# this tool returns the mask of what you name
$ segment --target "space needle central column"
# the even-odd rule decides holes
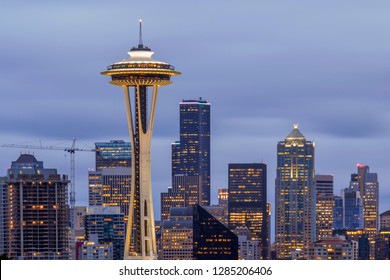
[[[107,67],[107,71],[100,73],[111,77],[111,84],[123,87],[132,152],[132,167],[131,196],[127,226],[124,259],[157,259],[156,242],[151,183],[151,173],[150,150],[156,106],[159,87],[171,84],[170,77],[181,74],[174,70],[173,66],[167,63],[154,60],[152,57],[153,53],[150,48],[143,45],[142,40],[142,22],[140,19],[139,26],[139,44],[128,52],[129,58],[120,62],[115,63]],[[132,106],[131,97],[134,92],[134,103]],[[149,107],[148,100],[152,100]],[[135,110],[131,110],[133,106]]]

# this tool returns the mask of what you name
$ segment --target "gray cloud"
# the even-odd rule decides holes
[[[390,208],[388,145],[390,121],[389,98],[390,53],[388,1],[378,1],[374,4],[358,0],[316,2],[303,0],[287,3],[283,1],[249,1],[239,4],[233,1],[199,1],[188,3],[181,1],[169,1],[169,9],[160,1],[132,3],[122,0],[115,4],[96,1],[69,1],[61,3],[40,0],[17,5],[17,1],[4,3],[0,12],[2,44],[0,55],[0,91],[1,97],[0,126],[3,143],[22,143],[35,139],[77,138],[79,142],[91,147],[95,141],[106,141],[119,138],[128,139],[124,105],[121,89],[108,84],[108,78],[99,74],[111,63],[126,58],[128,49],[138,43],[137,21],[140,16],[144,18],[144,42],[154,50],[156,58],[172,63],[183,75],[174,78],[174,84],[161,88],[157,111],[152,154],[155,201],[159,201],[159,192],[165,191],[170,182],[170,143],[179,138],[178,102],[182,99],[203,97],[212,103],[212,179],[214,200],[217,186],[227,186],[227,162],[265,161],[268,165],[269,201],[273,202],[273,182],[275,174],[276,143],[289,133],[294,122],[298,122],[304,135],[317,143],[317,172],[335,174],[336,190],[346,186],[357,162],[363,162],[371,167],[371,172],[378,172],[381,185],[381,212]],[[93,166],[93,154],[81,154],[77,156],[78,200],[81,204],[86,202],[87,170]],[[49,166],[68,172],[64,155],[36,151],[37,155]],[[19,152],[0,149],[3,174],[11,161],[16,159]]]

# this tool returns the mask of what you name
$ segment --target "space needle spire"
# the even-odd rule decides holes
[[[138,48],[143,48],[142,37],[142,19],[139,19],[139,41]]]
[[[150,155],[152,135],[159,87],[171,84],[170,77],[181,74],[173,66],[165,62],[158,61],[152,58],[153,52],[149,48],[144,46],[142,40],[142,19],[139,22],[139,44],[128,52],[129,57],[122,61],[111,64],[102,74],[111,77],[110,84],[123,87],[127,119],[131,143],[132,161],[132,173],[130,207],[127,226],[124,259],[131,259],[135,260],[148,259],[152,260],[157,258],[155,229],[151,182],[151,162]],[[149,107],[148,100],[152,101]],[[132,103],[131,96],[134,98]]]

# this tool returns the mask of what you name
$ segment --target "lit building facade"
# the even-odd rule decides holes
[[[6,178],[4,182],[8,199],[8,221],[9,225],[7,234],[8,252],[8,256],[13,259],[31,260],[46,259],[51,259],[64,260],[69,259],[70,254],[69,250],[68,213],[68,180],[67,176],[58,174],[56,169],[45,169],[42,161],[38,161],[33,155],[27,154],[21,154],[19,158],[13,162]]]
[[[131,169],[126,167],[116,167],[114,168],[105,168],[101,170],[102,186],[102,205],[107,206],[120,207],[120,211],[124,214],[126,220],[129,213],[130,200],[131,196]]]
[[[332,236],[333,224],[334,194],[333,196],[333,175],[315,175],[316,193],[316,240],[320,240],[329,238]]]
[[[379,227],[378,228],[379,208],[379,186],[378,177],[376,173],[369,173],[369,166],[358,164],[357,166],[358,170],[358,174],[354,174],[350,177],[356,176],[356,183],[351,182],[351,187],[355,189],[359,190],[363,203],[363,226],[364,232],[370,236],[374,236],[377,234]]]
[[[89,206],[102,206],[103,202],[102,197],[102,184],[101,171],[89,171],[88,174],[88,190]]]
[[[161,193],[161,221],[169,220],[170,218],[170,209],[173,207],[185,207],[185,200],[184,195],[182,192],[174,191],[172,188],[168,188],[168,192],[165,192]]]
[[[9,226],[8,213],[9,208],[8,207],[8,188],[6,183],[5,182],[7,178],[5,177],[0,177],[0,255],[7,255],[8,251],[8,230]]]
[[[224,207],[228,208],[228,188],[218,188],[218,205]]]
[[[192,205],[200,204],[201,199],[201,195],[200,182],[201,184],[200,176],[195,176],[177,174],[172,177],[172,188],[169,188],[167,193],[161,193],[161,219],[165,220],[169,219],[170,207],[186,207]]]
[[[315,242],[309,246],[306,250],[306,259],[311,260],[358,260],[358,242],[351,240],[346,240],[342,238],[330,238],[328,239],[320,240]]]
[[[260,241],[262,259],[268,259],[269,251],[269,230],[267,210],[267,171],[266,164],[262,163],[230,163],[228,167],[229,171],[228,190],[228,213],[229,220],[228,224],[230,229],[234,231],[238,227],[246,227],[251,231],[247,239]]]
[[[379,186],[378,177],[376,173],[369,173],[369,166],[361,164],[357,164],[357,174],[352,174],[351,178],[356,178],[351,180],[350,187],[354,189],[359,191],[362,199],[363,205],[363,229],[365,234],[367,234],[370,241],[370,259],[375,259],[375,238],[378,232],[379,228],[378,222],[379,216]]]
[[[277,146],[277,170],[275,186],[275,206],[276,212],[275,219],[276,223],[275,228],[276,253],[278,259],[290,259],[292,251],[306,247],[314,241],[316,237],[315,222],[316,224],[316,196],[314,174],[314,143],[307,140],[299,130],[298,125],[294,125],[294,128],[284,141],[280,141]]]
[[[370,258],[370,241],[367,234],[364,233],[362,229],[335,229],[333,232],[333,236],[338,237],[345,237],[346,240],[352,240],[357,242],[358,246],[358,259],[361,260],[369,260]]]
[[[193,224],[192,220],[164,220],[162,225],[161,248],[161,253],[160,255],[162,260],[193,260]]]
[[[88,206],[76,206],[75,209],[75,213],[74,230],[76,242],[79,241],[84,241],[85,236],[84,235],[84,218],[87,213]]]
[[[89,241],[85,241],[84,244],[79,247],[78,258],[78,260],[112,260],[114,259],[113,250],[113,244],[100,244],[97,242]]]
[[[129,209],[131,194],[131,168],[118,166],[117,167],[103,168],[99,171],[89,171],[89,206],[119,206],[127,222],[127,217],[129,213]]]
[[[86,215],[84,217],[85,241],[91,241],[97,243],[89,245],[95,245],[112,244],[113,252],[113,260],[122,260],[124,256],[125,233],[125,229],[124,214],[121,212],[119,207],[108,207],[97,206],[93,207],[88,207]]]

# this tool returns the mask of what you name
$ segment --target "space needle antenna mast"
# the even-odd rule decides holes
[[[153,53],[150,48],[143,45],[142,38],[142,19],[139,22],[139,44],[128,52],[129,58],[111,65],[102,74],[111,77],[110,83],[123,88],[130,139],[132,143],[131,147],[132,157],[132,169],[131,194],[124,255],[124,259],[142,260],[151,259],[149,260],[157,259],[155,230],[151,182],[151,171],[150,150],[158,92],[160,87],[171,84],[170,77],[182,74],[175,70],[173,66],[165,62],[158,61],[152,58]],[[148,107],[148,98],[152,102]],[[134,98],[133,104],[131,101],[132,94]]]
[[[142,39],[142,19],[139,19],[139,47],[142,46],[143,46]]]

